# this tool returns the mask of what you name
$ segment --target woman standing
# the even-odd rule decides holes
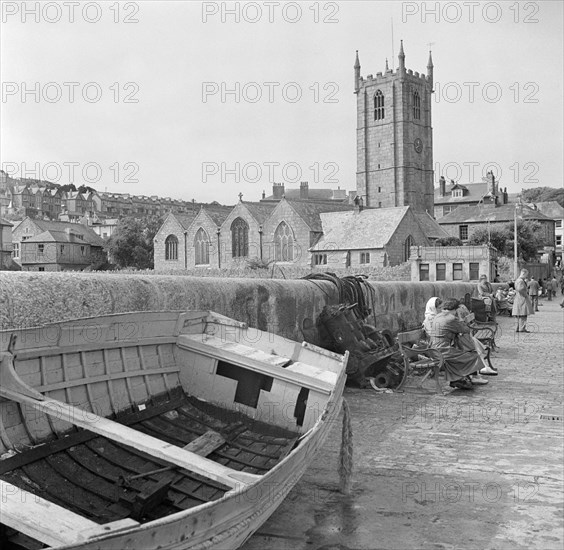
[[[528,270],[522,269],[519,276],[515,282],[515,288],[516,294],[514,300],[512,311],[512,315],[517,317],[517,325],[516,332],[523,332],[527,333],[531,331],[526,330],[527,316],[534,314],[534,310],[528,294],[527,280],[528,276]]]

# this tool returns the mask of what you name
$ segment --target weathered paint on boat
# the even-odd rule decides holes
[[[94,532],[84,534],[85,539],[55,546],[60,549],[111,550],[150,548],[198,550],[211,549],[237,548],[266,521],[301,477],[324,442],[339,414],[346,375],[345,371],[347,358],[306,344],[298,352],[295,343],[275,335],[253,331],[256,348],[263,354],[271,352],[270,360],[277,363],[282,355],[296,359],[302,353],[311,358],[318,368],[323,363],[330,364],[336,375],[325,404],[317,411],[317,418],[312,419],[311,409],[306,415],[304,432],[300,436],[298,445],[265,475],[242,477],[246,482],[237,484],[221,498],[157,519],[129,527],[126,521],[123,527],[98,525]],[[46,328],[19,331],[19,337],[27,340],[27,347],[17,350],[18,356],[27,357],[39,356],[45,348],[45,342],[51,339],[51,346],[47,353],[53,353],[53,334],[57,333],[56,346],[77,346],[77,349],[102,349],[114,344],[108,336],[111,328],[115,332],[117,327],[125,327],[135,319],[130,313],[101,318],[61,323],[50,334]],[[138,328],[145,325],[153,329],[152,324],[166,321],[168,328],[174,327],[176,336],[186,329],[191,333],[203,313],[175,314],[138,313],[136,323]],[[237,330],[242,334],[248,329],[244,324],[206,312],[207,325],[213,327],[211,338],[219,330],[226,330],[232,335],[222,334],[222,338],[232,338],[237,341]],[[268,366],[269,372],[291,381],[293,371]],[[106,328],[95,338],[87,337],[88,329],[93,326]],[[6,350],[8,333],[1,334],[0,351]],[[64,393],[67,389],[64,382],[48,386]],[[30,386],[45,388],[45,373],[41,370],[41,381]],[[1,423],[0,435],[4,444],[10,439]],[[154,334],[150,331],[142,336],[156,342]],[[181,365],[179,377],[185,376],[186,365]],[[140,346],[145,343],[138,333],[135,337]],[[148,370],[130,374],[141,376]],[[241,364],[251,361],[242,357]],[[283,422],[283,418],[275,418],[276,422]],[[159,354],[158,366],[162,367]],[[34,377],[30,374],[27,383]],[[300,378],[299,372],[293,376]],[[302,378],[307,381],[305,373]]]

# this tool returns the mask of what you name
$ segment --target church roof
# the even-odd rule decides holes
[[[436,239],[445,237],[449,236],[447,232],[439,225],[435,219],[426,212],[422,213],[414,212],[421,229],[426,236],[431,239]]]
[[[494,207],[460,206],[445,216],[439,218],[438,223],[442,225],[465,223],[504,222],[514,221],[515,204],[507,204]],[[529,220],[548,220],[550,219],[539,211],[533,209],[523,204],[521,213],[519,213],[519,218]]]
[[[233,206],[224,206],[217,204],[211,204],[202,206],[202,210],[206,213],[217,227],[220,227],[233,209]]]
[[[347,211],[351,211],[354,207],[351,205],[338,202],[334,203],[321,203],[311,202],[307,200],[286,200],[294,210],[314,232],[319,232],[323,231],[322,222],[320,216],[321,213]]]
[[[171,213],[180,224],[184,230],[187,230],[195,218],[197,214],[197,212],[192,211],[187,213]]]
[[[276,204],[245,202],[241,203],[246,207],[257,222],[261,225],[265,223],[276,206]]]
[[[386,246],[409,210],[410,206],[405,207],[365,209],[361,211],[351,211],[324,213],[320,214],[324,234],[310,250],[341,250],[364,249],[380,249]]]

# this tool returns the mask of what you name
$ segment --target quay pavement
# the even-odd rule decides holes
[[[351,409],[354,438],[355,471],[352,492],[348,497],[339,493],[337,469],[341,434],[340,425],[333,428],[330,438],[302,479],[274,514],[244,546],[243,550],[375,550],[379,549],[512,550],[561,550],[564,546],[564,310],[559,305],[562,295],[551,301],[541,300],[540,312],[529,318],[529,334],[515,334],[516,319],[505,317],[498,318],[500,326],[499,350],[491,357],[500,374],[472,391],[457,390],[447,395],[420,395],[412,393],[377,393],[372,390],[346,388],[345,397]]]

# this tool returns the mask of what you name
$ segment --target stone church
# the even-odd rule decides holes
[[[406,261],[411,245],[428,246],[447,233],[432,218],[434,203],[431,108],[431,95],[433,91],[433,65],[430,53],[425,75],[406,68],[402,41],[398,58],[399,65],[396,70],[389,70],[387,60],[385,72],[363,78],[360,74],[360,64],[357,52],[354,70],[355,93],[357,97],[357,191],[353,203],[346,201],[344,192],[338,195],[338,200],[317,199],[304,181],[301,185],[299,198],[284,194],[284,184],[274,184],[272,199],[254,202],[242,201],[232,207],[204,207],[197,213],[181,215],[170,213],[155,237],[155,270],[232,267],[253,260],[328,269],[328,257],[332,258],[334,268],[362,265],[366,267],[393,265]]]

